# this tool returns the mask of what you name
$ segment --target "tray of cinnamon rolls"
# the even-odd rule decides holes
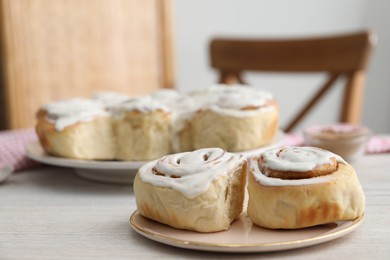
[[[271,146],[279,146],[283,138],[283,132],[278,129],[279,111],[276,101],[270,92],[246,86],[234,86],[216,85],[205,89],[184,94],[174,90],[162,90],[147,95],[132,97],[113,92],[97,92],[89,98],[72,98],[50,102],[41,106],[37,114],[36,132],[40,140],[27,148],[27,153],[31,158],[45,163],[75,168],[80,175],[89,178],[115,182],[129,182],[133,180],[126,177],[130,171],[133,178],[140,165],[165,155],[175,153],[210,147],[219,147],[230,152],[248,155]],[[101,169],[113,170],[107,173]]]

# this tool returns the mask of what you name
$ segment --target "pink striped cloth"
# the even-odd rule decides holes
[[[367,144],[366,147],[366,153],[370,154],[381,153],[385,153],[390,152],[390,137],[382,136],[378,136],[380,135],[376,136],[373,136],[369,139]]]
[[[33,128],[28,129],[7,131],[0,131],[0,171],[13,171],[15,172],[33,168],[39,166],[39,163],[33,161],[26,157],[25,150],[26,145],[31,142],[37,140],[37,137]],[[372,136],[368,142],[366,148],[366,152],[370,154],[377,153],[383,153],[390,152],[390,136]],[[299,146],[304,144],[304,140],[302,134],[286,134],[284,141],[284,146]]]
[[[22,129],[20,130],[0,131],[0,171],[20,171],[26,169],[30,169],[38,166],[40,164],[27,158],[25,152],[25,148],[27,144],[38,139],[33,129]]]

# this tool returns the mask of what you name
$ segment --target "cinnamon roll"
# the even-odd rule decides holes
[[[181,152],[210,147],[219,147],[230,152],[237,152],[255,149],[271,143],[278,129],[278,107],[271,94],[251,87],[218,85],[205,90],[187,94],[181,94],[173,90],[160,91],[139,97],[130,97],[116,92],[98,92],[89,99],[72,99],[54,102],[44,105],[38,113],[36,128],[42,146],[48,153],[59,156],[80,159],[103,160],[149,161],[174,152]]]
[[[219,86],[210,88],[203,93],[199,93],[194,97],[201,100],[204,99],[203,103],[197,102],[203,105],[197,108],[190,122],[193,140],[193,149],[197,149],[207,147],[219,147],[231,152],[236,152],[254,149],[269,144],[272,140],[276,133],[278,128],[278,106],[270,93],[258,90],[252,87],[238,86]]]
[[[158,158],[171,152],[171,114],[170,109],[163,104],[153,99],[149,96],[141,96],[143,97],[132,98],[122,103],[113,109],[114,132],[117,140],[117,149],[116,158],[120,160],[135,161],[145,161]]]
[[[37,116],[36,132],[42,145],[46,152],[53,155],[64,157],[79,159],[88,159],[111,160],[115,158],[115,140],[112,130],[110,114],[106,111],[104,106],[89,99],[76,98],[63,100],[46,104],[38,111]]]
[[[208,148],[194,151],[169,155],[148,163],[140,168],[134,180],[134,191],[138,211],[144,217],[181,229],[194,230],[200,232],[212,232],[225,230],[229,228],[232,221],[239,216],[243,208],[244,194],[246,182],[246,159],[240,155],[229,153],[219,148]]]
[[[354,169],[339,156],[323,149],[311,147],[288,147],[268,150],[259,155],[251,158],[249,164],[249,179],[248,183],[249,201],[247,211],[249,216],[253,223],[262,227],[274,229],[295,229],[344,220],[352,220],[363,215],[365,206],[365,199],[363,191]]]

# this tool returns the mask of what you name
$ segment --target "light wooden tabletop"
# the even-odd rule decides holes
[[[270,253],[236,254],[203,252],[177,248],[152,241],[139,235],[130,228],[129,218],[135,209],[135,201],[131,185],[116,185],[99,183],[85,180],[74,174],[73,170],[64,168],[46,167],[14,174],[8,182],[0,185],[0,259],[158,259],[210,259],[283,258],[298,259],[390,259],[390,217],[386,214],[390,214],[390,154],[366,156],[352,164],[356,170],[366,195],[366,209],[364,223],[351,233],[338,239],[314,246],[286,251]]]

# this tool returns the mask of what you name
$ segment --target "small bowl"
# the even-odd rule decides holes
[[[366,127],[358,125],[346,124],[336,124],[334,125],[322,125],[309,127],[304,130],[304,134],[305,144],[311,146],[319,147],[323,149],[327,150],[339,155],[348,161],[353,161],[357,159],[363,155],[365,151],[365,146],[369,137],[371,133],[369,129]]]

